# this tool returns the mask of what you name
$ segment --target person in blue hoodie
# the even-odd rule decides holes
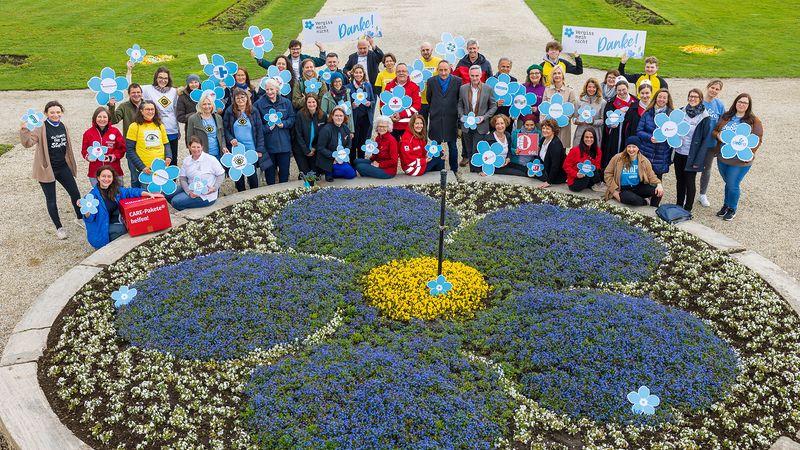
[[[269,186],[275,184],[276,170],[280,184],[288,181],[290,164],[292,156],[291,132],[295,122],[296,114],[291,102],[286,98],[279,95],[277,83],[273,80],[268,80],[265,84],[265,95],[258,100],[253,106],[256,116],[261,117],[264,136],[264,146],[266,151],[259,160],[259,165],[265,172],[266,181]],[[269,111],[274,110],[281,115],[280,121],[275,123],[269,123]]]
[[[96,214],[84,213],[84,220],[88,241],[95,249],[99,249],[126,233],[127,229],[121,219],[121,210],[118,202],[123,199],[142,197],[156,198],[164,196],[159,193],[151,193],[139,188],[123,188],[116,176],[113,168],[109,165],[104,165],[96,170],[97,185],[89,192],[99,201]],[[80,207],[80,200],[76,204]]]

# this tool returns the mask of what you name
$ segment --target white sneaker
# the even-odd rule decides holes
[[[57,238],[60,240],[64,240],[67,238],[67,234],[65,229],[62,227],[60,228],[58,228],[56,232]]]
[[[597,183],[592,185],[591,190],[595,192],[605,192],[607,189],[604,183],[602,181],[601,183]]]
[[[75,218],[74,221],[79,227],[85,230],[86,228],[84,221],[81,219],[79,219]]]
[[[710,207],[710,203],[707,197],[707,195],[703,194],[699,196],[699,203],[704,207]]]

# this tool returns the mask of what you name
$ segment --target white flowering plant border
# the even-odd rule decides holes
[[[254,368],[327,339],[347,317],[348,311],[338,311],[330,322],[304,339],[254,351],[242,358],[225,361],[184,360],[165,353],[132,347],[117,336],[114,324],[115,311],[110,295],[116,288],[145,278],[153,269],[217,251],[292,252],[279,246],[272,232],[271,218],[291,201],[320,188],[291,190],[247,200],[170,231],[137,247],[98,275],[76,293],[53,327],[39,370],[39,381],[60,419],[86,442],[97,448],[256,449],[244,419],[246,408],[245,387]],[[448,203],[462,215],[462,227],[501,207],[530,202],[544,202],[568,208],[587,207],[607,212],[653,234],[667,252],[652,277],[644,282],[606,283],[600,289],[635,296],[647,296],[660,303],[689,311],[704,321],[739,354],[739,375],[729,394],[698,417],[675,411],[671,421],[657,426],[603,424],[584,418],[576,419],[549,411],[520,393],[519,385],[505,376],[502,366],[477,354],[464,355],[475,364],[484,364],[498,374],[503,388],[518,405],[514,413],[513,436],[497,440],[497,448],[567,449],[579,445],[594,449],[645,448],[660,449],[769,448],[780,435],[794,435],[800,426],[800,373],[800,320],[782,298],[752,271],[694,237],[663,222],[605,202],[580,198],[525,186],[485,183],[461,183],[448,186]],[[431,184],[406,187],[438,199],[439,186]]]

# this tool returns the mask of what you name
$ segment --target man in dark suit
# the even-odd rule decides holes
[[[374,43],[374,38],[369,36],[365,39],[359,40],[357,44],[357,52],[349,55],[348,60],[344,68],[345,73],[347,74],[348,78],[352,79],[351,71],[356,64],[360,64],[365,67],[367,78],[374,89],[376,77],[380,71],[379,65],[383,59],[384,53]]]
[[[469,76],[470,82],[460,87],[458,106],[458,114],[459,118],[464,116],[471,112],[475,114],[477,126],[473,130],[462,123],[462,159],[459,165],[464,166],[468,165],[472,154],[476,152],[477,142],[488,139],[489,130],[489,120],[495,114],[497,107],[491,88],[485,85],[481,80],[483,72],[480,66],[474,64],[469,70]],[[470,170],[477,173],[479,169],[473,166]]]
[[[438,75],[427,80],[424,93],[429,105],[429,122],[428,126],[429,138],[437,141],[440,145],[446,143],[448,147],[448,159],[450,168],[454,173],[458,173],[458,151],[456,145],[458,134],[458,103],[461,80],[451,74],[449,61],[443,60],[438,63],[437,68]]]

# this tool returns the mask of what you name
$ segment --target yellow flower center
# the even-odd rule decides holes
[[[446,294],[432,295],[427,283],[437,278],[437,259],[428,257],[395,260],[370,270],[364,278],[365,289],[363,293],[370,304],[380,309],[391,319],[407,321],[413,318],[428,320],[439,318],[450,319],[465,319],[474,317],[475,312],[481,308],[491,289],[489,285],[477,270],[462,263],[443,261],[443,274],[452,287]]]

